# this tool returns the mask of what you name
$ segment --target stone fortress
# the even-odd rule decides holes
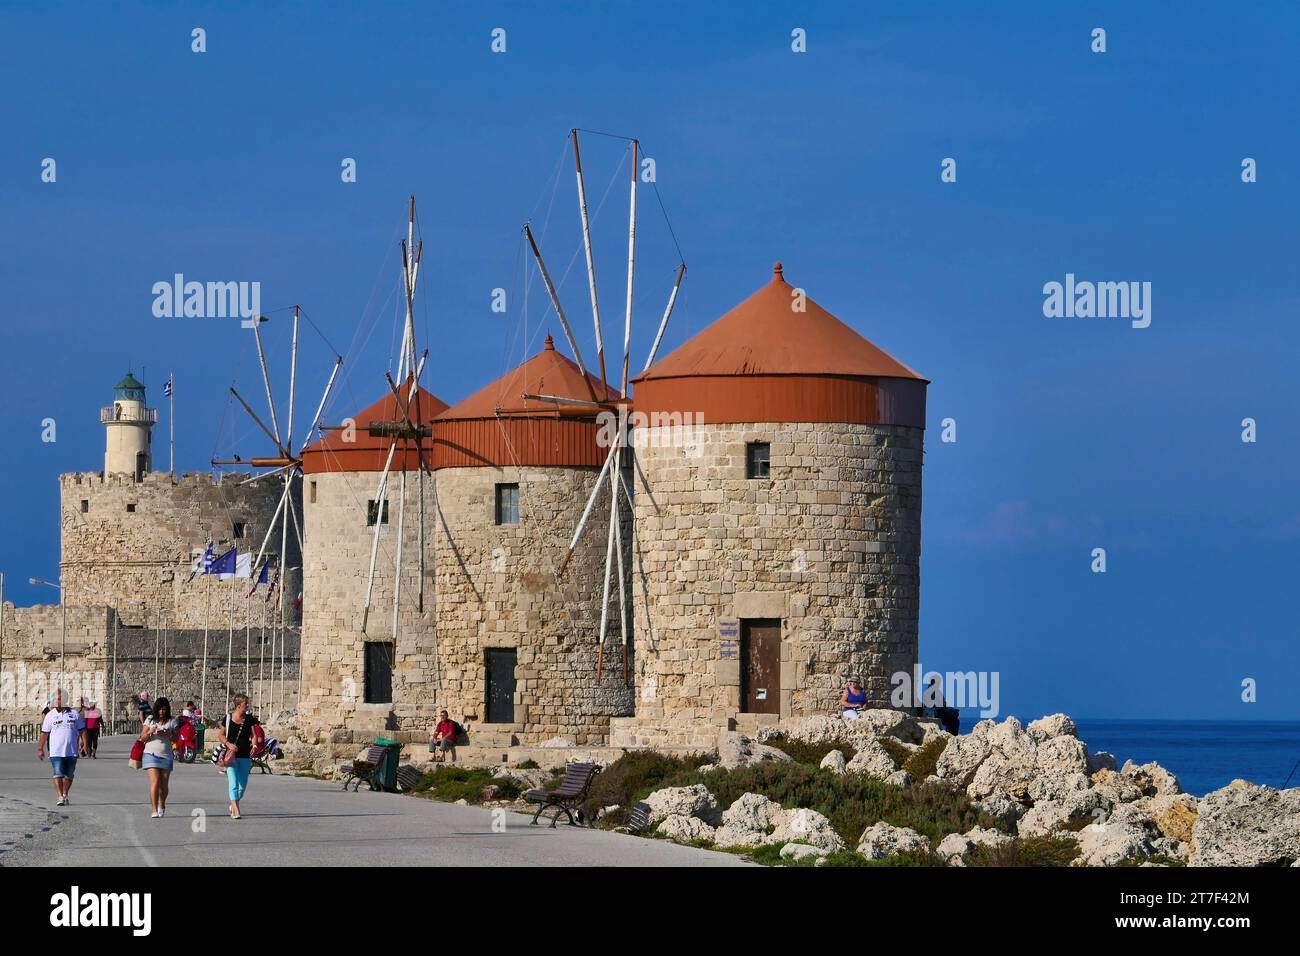
[[[248,474],[170,474],[153,471],[152,432],[158,413],[146,405],[145,387],[129,373],[113,389],[113,404],[100,410],[106,433],[104,471],[60,475],[60,594],[62,606],[5,607],[0,646],[0,671],[47,675],[100,673],[106,712],[129,713],[133,695],[142,690],[198,700],[206,689],[209,707],[219,709],[229,687],[251,689],[256,679],[243,670],[246,646],[252,659],[263,661],[263,684],[269,682],[265,664],[277,625],[283,623],[290,702],[297,697],[297,620],[291,603],[300,591],[301,559],[292,535],[285,568],[285,621],[258,596],[248,599],[248,579],[218,580],[212,574],[191,578],[192,567],[210,539],[217,554],[231,547],[256,552],[275,514],[283,486],[270,481],[243,484]],[[32,721],[31,702],[0,700],[0,724]],[[208,629],[207,674],[204,678],[203,630]],[[232,664],[232,675],[226,671],[228,643]]]
[[[582,402],[603,386],[547,341],[539,353],[453,406],[423,388],[411,408],[426,439],[396,448],[383,507],[376,500],[391,441],[377,424],[402,417],[391,392],[302,450],[303,486],[292,491],[303,522],[303,555],[290,547],[286,595],[303,594],[301,634],[291,625],[280,647],[289,690],[278,698],[292,711],[298,741],[326,745],[329,760],[380,734],[423,743],[443,707],[471,732],[465,758],[499,761],[509,747],[712,747],[719,733],[832,710],[848,676],[861,679],[871,706],[889,706],[891,674],[912,669],[918,656],[921,477],[927,381],[788,284],[778,263],[770,283],[633,379],[630,444],[615,466],[629,493],[611,506],[609,482],[592,499],[594,519],[570,555],[568,547],[609,452],[600,420],[535,396]],[[266,603],[245,600],[248,580],[187,579],[203,544],[256,552],[281,496],[277,481],[152,471],[151,431],[156,419],[140,383],[128,374],[101,415],[107,434],[104,472],[60,476],[63,608],[8,608],[0,661],[46,662],[69,651],[60,620],[67,613],[74,660],[107,668],[109,644],[136,643],[110,697],[122,709],[134,691],[153,686],[157,644],[171,638],[172,696],[198,695],[205,678],[196,643],[209,624],[208,709],[219,709],[227,690],[255,684],[242,652],[264,661],[276,630],[260,626]],[[620,618],[616,593],[602,606],[608,526],[618,521],[627,589],[626,615]],[[603,653],[597,639],[603,609],[610,619]]]
[[[391,626],[393,525],[381,529],[370,625],[363,633],[359,619],[367,583],[375,489],[388,441],[364,436],[365,423],[395,415],[391,396],[354,415],[359,435],[350,447],[329,434],[304,450],[306,534],[303,700],[296,725],[303,740],[331,741],[342,756],[377,733],[421,744],[444,707],[470,730],[467,758],[500,761],[509,746],[711,747],[722,730],[749,729],[788,717],[832,711],[848,676],[860,677],[872,706],[889,706],[891,674],[912,669],[918,654],[921,487],[926,381],[786,283],[779,263],[769,284],[633,380],[631,447],[620,466],[636,505],[619,509],[629,606],[622,622],[613,596],[603,669],[596,666],[606,537],[589,529],[566,564],[567,547],[606,457],[598,420],[530,401],[529,393],[580,400],[590,393],[576,365],[548,344],[530,360],[453,407],[423,391],[423,421],[432,437],[422,495],[430,523],[423,608],[417,612],[408,556],[398,626]],[[406,472],[406,540],[410,547],[420,464],[413,446],[394,461],[395,473]],[[610,497],[601,491],[592,511],[609,515]]]

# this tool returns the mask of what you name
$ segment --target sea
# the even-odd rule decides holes
[[[1290,776],[1288,787],[1300,787],[1300,721],[1235,721],[1075,718],[1079,738],[1087,744],[1090,752],[1105,751],[1114,754],[1120,767],[1128,758],[1139,764],[1154,761],[1174,773],[1185,792],[1200,797],[1239,778],[1280,789]],[[961,710],[961,733],[968,733],[980,718],[976,710]]]

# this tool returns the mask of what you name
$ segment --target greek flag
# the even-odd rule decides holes
[[[170,372],[164,386],[164,395],[170,398],[173,394],[173,380],[172,375]]]
[[[200,573],[208,573],[214,558],[213,542],[210,539],[205,550],[201,556],[193,563],[191,574],[187,580],[187,584],[191,582],[196,575]]]

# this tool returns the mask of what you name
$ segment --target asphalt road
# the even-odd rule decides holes
[[[48,762],[37,762],[34,744],[0,744],[0,866],[335,866],[747,866],[736,856],[603,831],[529,825],[530,817],[404,795],[342,791],[339,783],[261,773],[254,768],[242,807],[245,818],[236,822],[228,817],[225,776],[208,762],[175,766],[165,819],[150,818],[147,775],[127,767],[128,737],[101,740],[99,760],[80,759],[68,807],[57,807]]]

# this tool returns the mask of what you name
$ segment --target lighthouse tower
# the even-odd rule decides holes
[[[134,474],[138,478],[152,470],[151,431],[157,420],[157,410],[145,406],[145,386],[129,373],[114,386],[114,400],[111,406],[101,408],[101,422],[106,428],[105,474]]]

